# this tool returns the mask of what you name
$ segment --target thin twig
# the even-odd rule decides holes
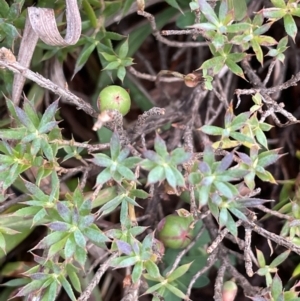
[[[93,290],[99,283],[102,277],[110,265],[110,261],[118,256],[118,253],[115,253],[111,255],[109,259],[104,262],[97,271],[91,282],[85,290],[86,291],[82,292],[80,296],[77,300],[78,301],[87,301],[91,295]]]

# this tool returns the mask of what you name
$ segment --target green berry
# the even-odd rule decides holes
[[[99,95],[99,101],[100,111],[102,112],[106,110],[116,110],[120,112],[123,116],[127,114],[128,113],[130,109],[131,101],[129,93],[123,88],[119,86],[113,85],[109,86],[108,86],[101,91]]]
[[[169,215],[162,219],[159,223],[157,227],[158,238],[164,245],[166,247],[174,249],[181,249],[186,247],[191,241],[194,237],[193,228],[191,227],[192,221],[191,217],[179,216],[173,215]]]

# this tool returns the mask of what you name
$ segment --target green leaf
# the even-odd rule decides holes
[[[118,59],[116,55],[112,55],[108,53],[102,52],[100,52],[103,57],[104,57],[107,62],[113,62],[118,60],[116,59]]]
[[[74,238],[76,242],[77,245],[79,246],[83,249],[84,249],[86,245],[86,241],[84,236],[80,230],[78,229],[76,229],[73,234],[74,234]]]
[[[110,168],[106,167],[108,168],[106,168],[97,176],[96,185],[102,185],[104,184],[112,178],[111,171],[110,173]]]
[[[277,273],[276,273],[272,281],[271,288],[271,293],[274,300],[277,300],[280,295],[281,294],[283,289],[282,282],[280,278]]]
[[[286,4],[284,0],[271,0],[272,3],[275,7],[280,8],[286,8]]]
[[[220,69],[221,69],[224,64],[225,60],[224,57],[220,56],[216,56],[216,57],[207,60],[202,64],[200,68],[203,69],[207,69],[214,68],[215,70],[216,66]]]
[[[145,263],[145,267],[150,276],[155,278],[158,279],[161,277],[160,272],[158,267],[153,261],[149,260],[148,259]]]
[[[229,213],[228,212],[226,208],[221,208],[219,216],[219,222],[220,228],[226,225],[228,218]]]
[[[207,20],[216,26],[220,25],[219,24],[219,21],[217,16],[213,9],[212,8],[207,2],[206,0],[198,0],[199,7],[201,12],[206,18]]]
[[[169,155],[167,149],[165,141],[157,134],[156,133],[156,137],[154,143],[154,148],[158,155],[162,157],[162,158],[166,158]]]
[[[22,128],[6,129],[1,129],[0,132],[0,137],[1,139],[10,140],[18,140],[22,139],[26,135],[27,129],[23,127]]]
[[[232,0],[233,4],[235,19],[236,21],[240,21],[241,20],[246,16],[247,12],[247,4],[246,0]]]
[[[111,159],[114,161],[116,161],[120,153],[121,149],[121,145],[119,136],[115,131],[112,136],[110,141],[110,145]]]
[[[82,2],[82,6],[85,12],[88,17],[92,26],[96,29],[98,25],[98,22],[97,17],[94,10],[88,0],[83,0]]]
[[[171,163],[176,166],[185,162],[189,160],[192,156],[190,153],[185,152],[184,148],[176,148],[176,149],[172,151],[170,155],[171,155]]]
[[[122,59],[123,59],[127,56],[128,52],[128,37],[122,44],[120,48],[119,47],[118,56]]]
[[[124,66],[120,66],[118,69],[117,73],[117,77],[123,82],[126,74],[126,70]]]
[[[148,175],[147,181],[147,185],[153,184],[158,182],[162,182],[165,178],[165,169],[161,166],[157,166],[151,170]]]
[[[177,9],[183,14],[183,12],[180,7],[177,1],[175,0],[165,0],[165,2],[166,2],[171,6]]]
[[[223,132],[223,129],[219,127],[215,126],[205,125],[201,127],[200,130],[206,134],[211,135],[219,135],[221,136]]]
[[[43,115],[40,124],[40,128],[54,119],[55,114],[58,108],[58,101],[59,100],[55,101],[49,106],[48,106]]]
[[[62,285],[70,299],[73,301],[76,301],[76,298],[73,292],[72,288],[70,284],[67,280],[63,275],[60,275],[58,279]]]
[[[286,251],[282,253],[273,260],[270,265],[270,268],[273,268],[278,266],[287,259],[290,253],[290,250],[286,250]]]
[[[169,166],[164,166],[165,175],[168,183],[172,188],[176,189],[177,183],[176,178],[172,170]]]
[[[78,272],[77,269],[72,265],[71,264],[67,264],[66,267],[67,274],[73,287],[74,287],[77,292],[81,292],[81,284],[78,275],[77,276]]]
[[[143,270],[143,263],[142,261],[138,261],[135,265],[132,271],[131,276],[133,283],[137,283],[138,281],[141,277]]]
[[[98,244],[101,243],[109,241],[109,240],[105,234],[101,232],[101,230],[94,224],[95,225],[91,225],[90,227],[83,230],[83,234],[93,242]]]
[[[165,286],[168,290],[178,297],[184,299],[186,299],[186,295],[180,290],[174,286],[168,283],[166,283]]]
[[[131,192],[130,193],[129,196],[131,197],[135,197],[143,199],[145,199],[149,197],[149,195],[146,191],[139,189],[133,189],[129,191]]]
[[[65,257],[67,260],[71,258],[74,254],[77,246],[75,241],[74,236],[72,233],[68,238],[65,245],[64,249],[64,253]]]
[[[287,34],[295,41],[295,37],[297,33],[297,26],[293,18],[290,14],[286,14],[283,18],[284,22],[284,27]]]
[[[265,257],[264,259],[264,254],[258,249],[256,249],[258,264],[259,262],[259,267],[261,268],[266,266]]]
[[[117,171],[126,179],[130,181],[136,181],[136,178],[134,173],[128,168],[122,165],[118,164],[117,167]]]
[[[231,214],[228,213],[227,219],[226,226],[230,233],[235,237],[237,237],[238,233],[237,228],[237,226],[231,215]]]
[[[230,59],[227,58],[225,62],[225,63],[230,70],[231,71],[238,76],[239,76],[244,79],[246,79],[243,72],[242,68],[238,66],[235,62]]]
[[[6,0],[0,0],[0,16],[3,17],[7,17],[8,12],[9,10],[9,6]]]
[[[172,282],[178,278],[179,278],[185,274],[186,274],[186,273],[189,269],[192,263],[191,261],[190,263],[183,265],[174,270],[171,274],[167,276],[167,278],[168,282]]]

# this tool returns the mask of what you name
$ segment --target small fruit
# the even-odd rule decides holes
[[[163,243],[165,247],[168,247],[174,249],[181,249],[186,247],[191,241],[194,237],[194,232],[191,226],[193,220],[191,216],[183,216],[169,215],[162,219],[159,223],[157,227],[158,239]]]
[[[235,297],[236,297],[238,288],[235,282],[231,280],[229,281],[224,282],[222,290],[222,293],[223,301],[234,301]]]
[[[100,111],[102,112],[106,110],[116,110],[120,112],[123,116],[127,114],[128,113],[130,109],[131,101],[129,93],[123,88],[119,86],[113,85],[105,87],[100,93],[99,96],[99,101]]]

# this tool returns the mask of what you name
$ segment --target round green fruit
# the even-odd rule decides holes
[[[159,223],[157,227],[158,238],[164,245],[166,247],[174,249],[180,249],[184,248],[189,245],[189,244],[194,237],[194,229],[190,227],[192,223],[191,217],[179,216],[173,215],[169,215],[162,219]]]
[[[100,111],[102,112],[106,110],[116,110],[120,112],[123,116],[127,114],[128,113],[130,109],[131,101],[129,93],[123,88],[119,86],[113,85],[105,87],[100,93],[99,96],[99,103]]]

